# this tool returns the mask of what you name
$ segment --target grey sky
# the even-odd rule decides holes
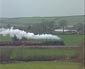
[[[84,0],[0,0],[0,17],[24,17],[39,16],[64,16],[79,15],[84,15]]]

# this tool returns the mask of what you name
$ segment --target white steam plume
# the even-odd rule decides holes
[[[58,36],[50,34],[39,34],[35,35],[34,33],[26,32],[22,30],[17,29],[13,29],[13,27],[10,28],[12,29],[4,29],[4,30],[0,32],[1,35],[5,36],[10,35],[8,36],[12,37],[16,36],[18,40],[19,39],[22,39],[23,37],[27,39],[55,39],[59,40],[60,38]]]

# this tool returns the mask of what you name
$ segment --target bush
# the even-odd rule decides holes
[[[55,61],[53,60],[61,61],[65,60],[66,57],[63,55],[32,55],[34,56],[22,57],[16,57],[15,60],[18,61]]]
[[[10,61],[11,55],[12,50],[11,49],[7,50],[3,49],[1,50],[0,51],[0,63],[8,63]]]

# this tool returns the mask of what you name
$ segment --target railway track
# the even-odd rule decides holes
[[[74,45],[70,46],[60,46],[52,45],[54,46],[51,45],[47,46],[41,45],[43,46],[37,45],[36,46],[34,45],[32,46],[0,46],[0,48],[66,48],[64,49],[68,48],[66,49],[73,48],[79,48],[81,47],[76,45],[72,46]]]

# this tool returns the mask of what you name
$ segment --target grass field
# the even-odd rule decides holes
[[[85,36],[83,35],[60,35],[58,36],[62,38],[61,39],[65,42],[65,44],[69,46],[70,45],[78,45],[79,44],[84,40]]]
[[[10,48],[12,49],[6,48],[0,48],[0,50],[5,50],[5,51],[9,50],[13,50],[11,51],[11,55],[9,55],[13,58],[17,57],[21,57],[20,56],[24,58],[25,57],[27,57],[35,55],[65,55],[69,56],[69,57],[74,55],[80,52],[76,49],[37,49],[33,48],[35,49],[31,48],[27,48],[21,47],[23,48]]]
[[[0,69],[83,69],[85,68],[81,67],[79,63],[75,63],[65,62],[29,62],[27,63],[23,63],[9,64],[0,64]]]
[[[14,50],[13,55],[17,56],[16,55],[16,53],[19,53],[25,57],[26,56],[39,55],[66,55],[64,54],[69,55],[70,55],[70,56],[75,54],[78,53],[78,50],[71,50],[59,49],[30,49],[24,48],[26,49],[21,48],[23,49],[18,49]]]
[[[84,18],[85,16],[79,15],[77,16],[67,16],[53,17],[26,17],[12,18],[0,18],[0,26],[7,26],[9,24],[12,26],[17,26],[21,27],[19,26],[24,27],[22,26],[26,27],[33,24],[40,23],[44,20],[42,19],[46,20],[50,20],[51,21],[55,19],[56,19],[56,24],[60,22],[62,20],[66,20],[68,23],[68,25],[74,25],[78,23],[84,23]]]
[[[7,36],[4,36],[0,35],[0,41],[11,41],[12,40],[11,37]]]

